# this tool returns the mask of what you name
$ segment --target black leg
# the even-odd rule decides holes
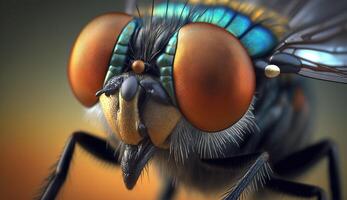
[[[318,143],[314,145],[308,147],[298,152],[294,153],[290,155],[284,159],[276,163],[273,168],[276,173],[280,175],[288,175],[296,173],[301,172],[313,165],[323,158],[327,157],[329,164],[329,171],[330,187],[332,194],[332,200],[341,200],[341,191],[340,178],[338,157],[338,153],[336,145],[332,142],[328,140],[323,141]]]
[[[318,200],[325,200],[327,199],[326,194],[322,189],[316,186],[309,185],[290,181],[275,177],[272,177],[270,181],[265,185],[270,189],[294,196],[308,198],[317,197]]]
[[[57,195],[60,189],[64,183],[67,176],[70,165],[73,155],[75,149],[76,143],[80,144],[85,150],[89,152],[96,157],[102,160],[112,164],[118,164],[118,154],[115,150],[108,146],[106,141],[102,139],[88,134],[83,132],[76,132],[69,138],[58,162],[51,176],[47,179],[47,183],[42,192],[37,199],[46,200],[53,200]]]
[[[236,157],[228,158],[224,159],[208,160],[202,160],[210,165],[215,166],[222,167],[226,169],[229,168],[229,169],[233,168],[240,167],[243,163],[252,161],[250,167],[248,167],[246,172],[243,176],[230,191],[229,190],[225,196],[225,200],[236,200],[240,198],[243,193],[247,191],[251,187],[256,187],[257,182],[260,181],[264,185],[266,178],[270,178],[270,172],[271,170],[268,162],[269,156],[265,151],[265,153],[257,154],[244,155]]]
[[[158,199],[161,200],[171,200],[173,199],[176,192],[176,187],[174,181],[170,180],[167,180],[164,187],[163,188],[160,195]]]

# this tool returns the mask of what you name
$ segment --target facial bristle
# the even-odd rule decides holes
[[[226,157],[228,153],[232,151],[232,149],[238,149],[240,144],[243,140],[245,136],[259,132],[255,119],[253,112],[253,102],[248,110],[240,120],[236,123],[230,127],[222,131],[217,132],[213,133],[209,133],[199,130],[191,125],[187,120],[183,119],[180,121],[171,135],[170,140],[170,154],[174,157],[177,162],[183,162],[188,159],[190,154],[193,153],[198,154],[202,158],[219,158]]]

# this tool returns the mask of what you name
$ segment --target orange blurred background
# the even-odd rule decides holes
[[[56,161],[67,139],[72,132],[78,130],[86,130],[103,137],[102,131],[91,125],[84,119],[84,109],[74,98],[69,88],[66,75],[66,65],[71,46],[78,33],[85,24],[96,16],[108,11],[121,11],[123,7],[122,1],[115,0],[103,1],[49,1],[33,0],[13,1],[7,0],[0,3],[1,28],[0,35],[0,89],[1,93],[0,120],[0,199],[9,200],[19,200],[32,199],[43,180],[48,174],[50,166]],[[148,175],[144,174],[133,191],[127,191],[123,184],[120,170],[110,166],[106,166],[78,148],[66,183],[58,199],[155,199],[160,188],[161,184],[153,168],[150,168]],[[346,107],[347,97],[347,85],[341,85],[311,80],[312,89],[316,93],[317,107],[315,134],[315,141],[325,137],[333,138],[339,145],[341,151],[342,170],[347,167],[346,155],[347,111]],[[301,181],[318,184],[326,188],[326,161],[317,166],[306,176],[300,177]],[[177,199],[204,199],[205,197],[185,188],[181,188]],[[344,184],[347,180],[347,172],[341,170]],[[347,192],[343,186],[345,198]]]

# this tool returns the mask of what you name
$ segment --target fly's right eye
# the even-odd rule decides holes
[[[68,79],[73,92],[76,97],[84,106],[89,107],[93,106],[99,99],[94,95],[102,88],[109,66],[111,56],[117,40],[126,26],[132,19],[132,17],[128,15],[119,13],[109,13],[100,16],[91,21],[80,33],[76,40],[71,53],[68,68]]]

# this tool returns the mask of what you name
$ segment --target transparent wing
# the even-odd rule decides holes
[[[306,27],[321,21],[337,14],[335,13],[340,13],[344,12],[347,8],[347,0],[289,0],[291,1],[285,0],[247,0],[245,1],[253,2],[259,5],[264,6],[273,10],[279,13],[288,19],[289,23],[289,27],[293,30],[293,29],[297,29],[301,27]]]
[[[290,35],[279,45],[270,59],[270,63],[285,66],[285,71],[297,73],[304,76],[324,80],[338,82],[347,83],[347,13],[344,13],[331,19],[310,27],[295,32]]]
[[[136,6],[137,0],[124,0],[125,4],[125,12],[128,14],[132,15],[134,13]]]

